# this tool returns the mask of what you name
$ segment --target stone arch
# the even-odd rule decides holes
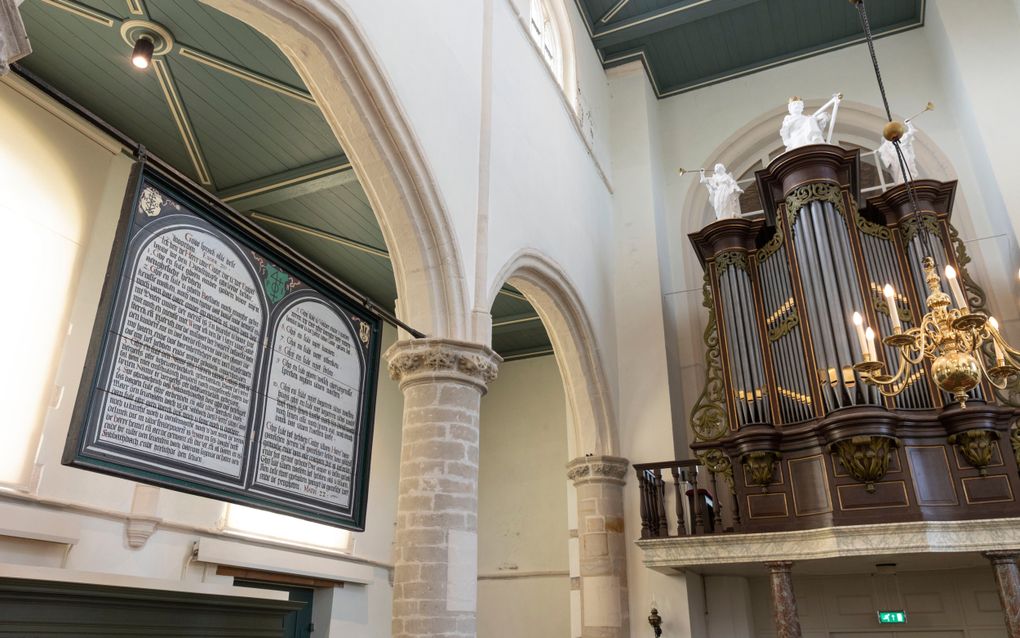
[[[393,265],[398,294],[397,313],[402,320],[431,337],[468,339],[468,293],[461,255],[452,224],[419,145],[398,100],[358,26],[340,5],[324,0],[202,0],[209,5],[252,26],[272,40],[284,52],[305,83],[348,156],[378,219]]]
[[[503,283],[509,283],[522,292],[536,310],[552,342],[554,354],[564,385],[570,429],[570,457],[617,455],[619,443],[611,401],[601,355],[590,320],[575,287],[560,266],[536,250],[524,249],[517,252],[499,272],[489,293],[490,306]]]

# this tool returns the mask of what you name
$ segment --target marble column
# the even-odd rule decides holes
[[[765,566],[769,572],[771,603],[773,614],[773,619],[778,638],[801,638],[802,634],[797,609],[791,574],[792,561],[776,561],[774,562],[766,562]]]
[[[6,75],[10,69],[10,65],[31,52],[31,46],[18,7],[22,0],[0,0],[0,76]]]
[[[626,556],[627,540],[624,534],[623,492],[624,478],[630,467],[626,459],[606,456],[576,458],[568,464],[568,478],[575,484],[578,513],[577,517],[580,560],[580,586],[581,592],[582,638],[626,638],[629,634],[626,570]]]
[[[984,556],[990,560],[994,570],[1005,621],[1009,638],[1020,638],[1020,568],[1018,568],[1017,561],[1020,556],[1020,550],[984,552]]]
[[[391,377],[400,383],[404,401],[393,585],[392,638],[439,637],[474,637],[476,632],[478,455],[480,398],[495,378],[501,358],[486,346],[444,339],[419,339],[395,343],[385,354]]]

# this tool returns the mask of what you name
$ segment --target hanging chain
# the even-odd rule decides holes
[[[919,226],[918,230],[922,238],[925,250],[934,259],[935,255],[931,241],[930,233],[921,227],[919,206],[913,186],[913,179],[906,162],[899,139],[892,141],[896,152],[899,165],[915,221]],[[892,123],[893,119],[880,69],[874,47],[873,35],[864,0],[852,0],[857,10],[865,34],[870,56],[888,121]]]

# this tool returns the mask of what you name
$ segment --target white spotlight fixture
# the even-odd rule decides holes
[[[141,36],[135,43],[133,50],[131,59],[134,66],[140,69],[144,69],[148,68],[151,62],[154,49],[154,43],[149,37]]]

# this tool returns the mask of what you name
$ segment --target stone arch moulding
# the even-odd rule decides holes
[[[422,151],[389,82],[357,25],[343,7],[327,0],[201,0],[208,5],[250,25],[278,45],[300,75],[347,154],[377,216],[393,265],[398,294],[397,316],[427,336],[468,340],[468,296],[460,251],[451,222]]]
[[[503,283],[509,283],[522,292],[536,310],[552,342],[555,358],[563,381],[570,423],[572,456],[613,456],[618,454],[618,437],[611,400],[600,351],[591,322],[576,289],[560,266],[536,250],[524,249],[517,252],[499,272],[489,293],[490,306]]]

